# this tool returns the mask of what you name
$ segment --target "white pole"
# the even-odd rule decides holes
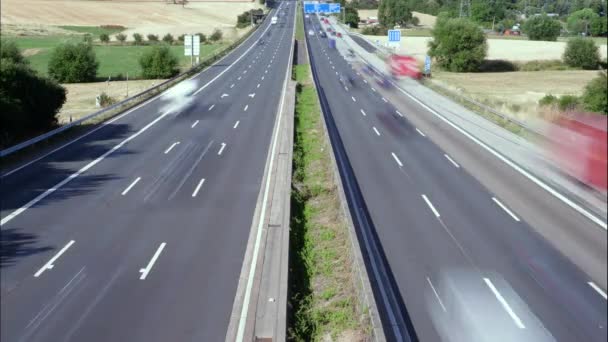
[[[193,56],[194,44],[193,46],[194,38],[194,34],[193,34],[189,37],[191,37],[191,67],[193,67]]]

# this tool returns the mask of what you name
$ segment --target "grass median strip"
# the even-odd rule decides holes
[[[290,262],[290,295],[289,302],[291,314],[288,325],[288,336],[290,341],[364,341],[370,336],[366,316],[359,313],[354,283],[351,256],[352,252],[347,227],[342,215],[338,189],[334,181],[329,147],[325,137],[318,97],[310,75],[310,68],[308,63],[294,66],[293,76],[298,83],[296,96],[294,154],[293,167]]]

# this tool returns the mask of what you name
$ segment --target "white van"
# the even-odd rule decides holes
[[[278,18],[279,17],[273,16],[271,19],[271,24],[277,24]]]

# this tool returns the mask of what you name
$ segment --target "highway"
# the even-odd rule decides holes
[[[330,132],[342,178],[353,178],[345,186],[351,212],[361,240],[370,241],[373,247],[364,252],[385,332],[389,340],[452,341],[605,341],[607,336],[606,283],[606,231],[547,193],[429,111],[424,98],[416,101],[394,90],[385,90],[335,49],[329,48],[327,39],[318,35],[321,24],[312,14],[306,24],[308,47]],[[568,232],[578,238],[571,240],[564,234],[565,243],[599,265],[587,273],[572,262],[537,232],[545,229]],[[354,77],[354,84],[340,83],[340,75]],[[342,142],[343,155],[334,142]]]
[[[88,134],[16,168],[2,170],[1,283],[1,317],[0,340],[8,341],[223,341],[226,336],[265,167],[285,78],[289,74],[289,54],[294,24],[295,3],[280,2],[269,16],[281,10],[279,25],[271,25],[268,18],[247,40],[228,55],[192,79],[186,96],[159,96],[111,120]]]

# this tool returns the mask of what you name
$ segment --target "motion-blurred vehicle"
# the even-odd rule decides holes
[[[326,31],[320,30],[319,32],[319,36],[322,38],[326,38],[327,36],[328,35],[324,32]]]
[[[388,64],[390,73],[393,78],[408,77],[416,79],[420,79],[422,77],[422,73],[419,68],[417,60],[412,56],[393,54],[388,58]]]
[[[311,30],[309,30],[308,35],[310,36],[314,36],[314,32],[311,28]]]
[[[342,36],[341,32],[337,32],[336,35],[338,38],[342,38]]]
[[[548,125],[546,130],[548,142],[547,150],[549,157],[560,167],[561,171],[582,183],[601,192],[606,193],[608,185],[608,134],[607,130],[608,118],[603,115],[588,113],[570,113],[562,116]]]
[[[271,18],[271,24],[277,24],[278,20],[278,17],[274,16]]]

